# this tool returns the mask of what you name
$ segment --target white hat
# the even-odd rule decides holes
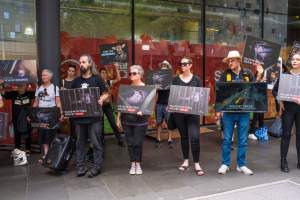
[[[235,50],[231,51],[229,51],[227,57],[226,57],[222,60],[224,63],[228,63],[228,59],[233,58],[237,58],[241,59],[242,58],[239,52]]]
[[[158,63],[160,64],[158,65],[161,69],[162,65],[166,65],[169,69],[172,69],[172,65],[166,60],[162,61],[164,62]]]

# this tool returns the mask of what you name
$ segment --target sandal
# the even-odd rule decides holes
[[[202,176],[206,173],[201,169],[197,169],[199,170],[195,169],[195,172],[197,176]]]
[[[38,161],[38,163],[43,164],[45,157],[46,156],[41,156]]]
[[[183,172],[187,170],[188,170],[189,166],[181,165],[179,168],[178,166],[178,170]]]

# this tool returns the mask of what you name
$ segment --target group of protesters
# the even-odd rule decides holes
[[[44,69],[41,74],[41,83],[35,92],[26,91],[26,85],[22,84],[18,85],[16,91],[6,92],[3,88],[3,80],[0,81],[1,86],[0,107],[4,105],[2,99],[12,99],[12,115],[15,138],[15,148],[21,148],[21,139],[25,134],[26,152],[30,154],[31,136],[30,118],[28,118],[28,107],[48,108],[57,107],[61,110],[61,121],[64,119],[58,90],[94,87],[98,87],[100,91],[98,101],[106,115],[116,137],[118,145],[124,146],[121,133],[125,134],[130,163],[129,175],[139,175],[143,173],[141,165],[144,139],[148,126],[149,116],[140,111],[134,114],[118,112],[115,120],[110,87],[121,80],[117,64],[115,64],[117,75],[115,80],[108,80],[106,69],[101,69],[99,73],[91,55],[85,54],[79,58],[79,69],[72,65],[68,66],[67,75],[61,82],[60,86],[52,84],[53,72],[48,69]],[[76,138],[76,153],[77,173],[78,177],[86,175],[91,178],[100,174],[103,166],[103,160],[104,128],[103,117],[79,117],[70,119],[71,132]],[[216,112],[215,116],[216,120],[221,119],[223,128],[222,161],[218,170],[218,174],[225,174],[229,171],[231,163],[232,139],[235,127],[237,128],[237,163],[236,170],[247,175],[255,174],[248,168],[246,159],[250,122],[250,112]],[[173,113],[172,119],[181,136],[181,147],[183,160],[177,169],[183,172],[190,168],[189,155],[191,149],[195,174],[200,177],[206,173],[200,164],[200,115]],[[281,115],[283,128],[280,149],[281,169],[284,173],[289,171],[287,157],[293,124],[296,124],[296,143],[298,159],[297,169],[300,169],[300,101],[296,102],[280,101],[279,114]],[[220,82],[264,82],[264,68],[260,65],[255,66],[255,73],[250,69],[242,67],[241,56],[239,51],[229,51],[223,61],[229,67],[221,74]],[[191,58],[183,57],[179,62],[181,73],[173,77],[172,85],[192,87],[202,87],[202,80],[192,72],[193,63]],[[155,112],[158,133],[157,138],[157,145],[161,144],[161,133],[170,117],[167,108],[170,90],[158,90]],[[39,161],[42,162],[49,149],[50,145],[58,130],[54,129],[38,129],[39,140],[42,155]],[[131,65],[129,69],[129,79],[132,86],[144,86],[144,68],[139,65]],[[295,75],[300,74],[300,52],[293,55],[292,66],[288,73]],[[88,141],[93,150],[93,164],[90,169],[86,164],[86,145]],[[159,64],[160,70],[172,69],[171,63],[164,61]],[[172,149],[173,141],[171,131],[168,132],[168,143]],[[275,96],[277,95],[279,79],[273,89]],[[80,76],[76,76],[76,70],[80,70]],[[19,124],[25,124],[29,123],[25,128]]]

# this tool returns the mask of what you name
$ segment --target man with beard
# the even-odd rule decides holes
[[[102,145],[101,136],[103,133],[102,129],[103,123],[102,117],[82,117],[80,118],[74,118],[75,129],[77,138],[76,145],[77,171],[77,176],[79,177],[84,176],[88,171],[88,177],[92,178],[96,176],[101,173],[101,169],[103,160],[102,153],[103,155],[103,149]],[[81,75],[75,79],[72,85],[72,88],[79,88],[98,87],[100,90],[100,96],[98,102],[101,106],[108,97],[107,89],[103,80],[99,76],[97,71],[96,66],[91,56],[85,54],[80,57],[80,69]],[[85,165],[85,155],[86,157],[85,147],[88,136],[93,147],[93,157],[94,163],[92,167],[89,172]]]

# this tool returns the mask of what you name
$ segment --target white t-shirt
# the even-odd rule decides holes
[[[44,86],[40,86],[40,87],[36,89],[35,95],[38,99],[39,100],[38,107],[45,108],[50,107],[54,107],[56,106],[55,97],[59,97],[59,88],[60,87],[56,86],[56,93],[54,90],[54,85],[52,84],[45,88]]]

